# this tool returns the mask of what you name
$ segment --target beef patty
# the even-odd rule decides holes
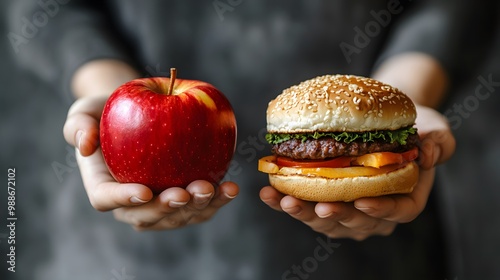
[[[368,142],[356,141],[351,142],[351,143],[339,142],[332,138],[308,139],[303,142],[298,139],[292,139],[272,146],[272,152],[275,154],[296,159],[321,159],[332,158],[340,156],[360,156],[368,153],[381,152],[401,152],[409,150],[414,147],[419,145],[419,138],[417,134],[411,134],[406,141],[406,145],[402,145],[397,142],[392,143],[379,141]]]

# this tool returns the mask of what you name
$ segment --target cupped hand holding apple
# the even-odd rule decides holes
[[[169,188],[154,195],[152,190],[144,184],[136,183],[119,183],[113,178],[103,158],[99,144],[99,124],[102,113],[109,94],[105,91],[111,88],[115,88],[124,83],[124,79],[130,80],[137,77],[115,74],[124,72],[122,68],[131,67],[121,62],[106,60],[97,60],[86,64],[76,72],[73,81],[75,94],[80,97],[70,108],[64,127],[64,135],[67,142],[76,147],[76,155],[83,182],[90,201],[93,207],[100,211],[113,211],[116,219],[132,225],[136,230],[163,229],[169,229],[202,222],[210,218],[223,206],[233,199],[239,192],[238,186],[232,182],[225,182],[214,188],[213,184],[205,180],[195,180],[186,184],[185,188],[177,187]]]
[[[210,84],[201,81],[176,79],[176,70],[171,68],[171,78],[159,77],[136,79],[126,83],[117,88],[108,100],[104,108],[100,124],[100,138],[103,155],[111,173],[116,180],[123,183],[141,183],[148,186],[156,193],[172,187],[185,187],[192,181],[201,179],[217,184],[222,178],[227,170],[235,149],[236,141],[236,121],[233,110],[229,102],[219,90]]]

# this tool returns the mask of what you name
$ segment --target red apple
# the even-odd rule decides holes
[[[100,125],[100,139],[103,156],[110,172],[117,181],[123,183],[141,183],[151,188],[155,194],[171,187],[186,187],[190,182],[200,179],[218,183],[226,172],[235,150],[236,140],[236,119],[232,108],[228,100],[219,90],[209,83],[193,80],[175,79],[175,69],[172,69],[172,78],[158,77],[137,79],[126,83],[116,89],[105,104]]]

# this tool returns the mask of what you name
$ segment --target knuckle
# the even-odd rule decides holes
[[[338,230],[339,224],[336,222],[333,222],[329,223],[323,223],[319,225],[314,226],[314,230],[321,233],[332,232],[336,232],[337,228]]]
[[[209,215],[198,215],[197,217],[196,215],[195,221],[198,223],[202,223],[208,221],[213,217]]]
[[[336,231],[332,232],[327,232],[329,233],[319,232],[321,233],[328,237],[329,238],[334,239],[349,238],[350,236],[346,234],[342,234]]]
[[[143,221],[135,220],[131,222],[134,227],[141,228],[147,228],[152,226],[152,223]]]
[[[331,238],[340,238],[344,237],[344,236],[336,226],[335,226],[327,229],[312,228],[314,229],[313,230],[317,232],[325,235]]]
[[[170,227],[176,228],[183,227],[187,225],[191,219],[189,218],[183,218],[179,219],[168,219],[167,222],[168,223]]]
[[[394,232],[397,225],[397,223],[392,223],[391,221],[391,223],[384,226],[380,228],[379,232],[378,234],[382,236],[388,236],[392,234]]]
[[[150,227],[155,224],[149,221],[146,221],[139,218],[131,211],[127,211],[120,213],[120,212],[116,210],[112,212],[116,215],[114,216],[119,218],[117,219],[130,225],[135,228],[140,229],[145,229]]]
[[[379,225],[379,222],[375,222],[373,223],[369,223],[365,224],[356,230],[364,234],[368,234],[372,233],[376,230]]]
[[[389,236],[394,232],[395,228],[396,227],[391,227],[393,228],[387,228],[382,230],[379,235],[384,236]]]
[[[144,228],[139,227],[135,226],[132,225],[132,227],[135,231],[139,232],[143,232],[147,230]]]
[[[186,211],[185,209],[181,209],[178,213],[178,215],[175,215],[168,217],[165,218],[166,222],[172,227],[181,227],[187,225],[193,217],[194,213],[190,211]]]
[[[104,207],[101,203],[97,203],[99,202],[94,198],[92,196],[89,200],[92,207],[96,210],[100,212],[106,212],[108,209]]]
[[[401,218],[398,222],[403,223],[407,223],[411,222],[417,218],[423,210],[424,207],[419,207],[415,206],[415,208],[406,215]]]
[[[315,222],[316,218],[316,217],[309,215],[305,215],[305,214],[301,212],[302,213],[292,214],[290,215],[304,223],[309,224]]]
[[[361,234],[356,234],[351,238],[357,241],[363,241],[367,239],[367,238],[371,236],[371,234],[363,233]]]
[[[113,210],[112,212],[114,219],[119,220],[121,220],[122,214],[117,210]]]

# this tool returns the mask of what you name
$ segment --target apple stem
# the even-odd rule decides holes
[[[175,81],[176,77],[176,68],[171,68],[170,71],[170,82],[169,87],[167,93],[167,95],[171,95],[172,94]]]

